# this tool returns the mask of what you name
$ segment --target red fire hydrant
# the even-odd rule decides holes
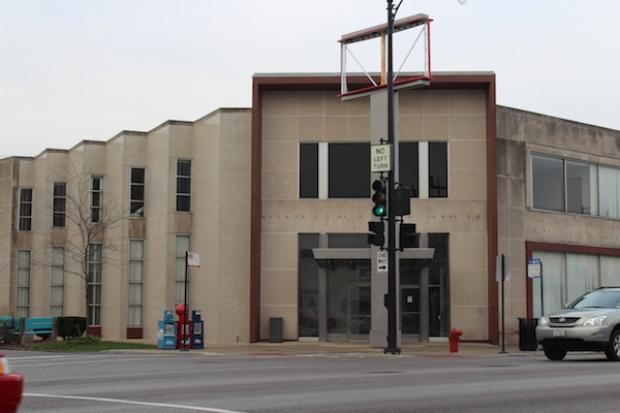
[[[455,353],[459,351],[459,341],[460,337],[463,333],[463,331],[459,329],[453,328],[452,328],[449,333],[449,345],[450,351],[451,353]]]

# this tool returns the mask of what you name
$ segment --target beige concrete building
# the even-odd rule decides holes
[[[383,336],[386,313],[381,301],[387,277],[377,269],[377,247],[368,247],[367,236],[371,210],[370,143],[376,142],[382,130],[376,115],[377,99],[374,95],[341,102],[338,75],[264,75],[254,75],[252,109],[221,109],[195,122],[169,121],[148,132],[125,131],[106,142],[83,141],[69,150],[47,149],[35,158],[11,157],[0,162],[0,313],[18,316],[85,315],[87,308],[93,331],[106,338],[155,340],[157,319],[181,300],[185,250],[201,254],[201,268],[191,270],[189,299],[192,309],[202,309],[207,343],[252,342],[269,338],[271,318],[281,318],[286,340],[361,341],[378,346]],[[400,184],[412,187],[411,212],[404,222],[417,224],[417,245],[435,249],[433,261],[419,261],[403,252],[399,267],[400,327],[403,341],[445,339],[451,327],[464,330],[464,340],[499,341],[501,299],[496,276],[496,256],[503,253],[510,258],[510,278],[506,284],[506,323],[509,341],[516,341],[517,317],[532,317],[553,311],[584,292],[600,285],[620,284],[620,240],[617,229],[620,216],[620,132],[496,105],[494,73],[436,73],[429,88],[397,92]],[[544,261],[544,280],[527,278],[528,259],[536,257]],[[85,227],[105,228],[88,239],[89,255],[76,254]]]
[[[200,309],[209,328],[208,340],[212,342],[248,341],[249,307],[249,252],[250,112],[246,109],[220,109],[195,122],[168,121],[148,132],[124,131],[106,142],[83,141],[69,150],[47,149],[34,158],[8,158],[0,161],[1,178],[0,295],[0,313],[18,316],[86,315],[85,281],[88,281],[89,300],[88,315],[92,332],[113,339],[140,338],[155,341],[157,320],[162,318],[163,311],[183,302],[184,255],[186,250],[200,252],[203,266],[191,270],[189,302],[193,309]]]

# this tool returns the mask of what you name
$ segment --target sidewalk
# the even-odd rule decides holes
[[[183,352],[176,350],[113,350],[109,352],[121,353],[176,354],[203,354],[207,356],[322,356],[326,357],[347,356],[356,357],[391,356],[393,355],[384,355],[383,349],[373,348],[366,343],[301,342],[295,341],[286,341],[282,343],[275,343],[263,342],[251,344],[206,345],[204,349]],[[449,353],[449,343],[441,343],[426,343],[404,344],[401,348],[401,356],[412,357],[418,356],[423,357],[479,357],[532,356],[538,353],[530,351],[522,352],[516,347],[506,347],[507,354],[500,354],[501,347],[486,343],[459,343],[459,353]]]

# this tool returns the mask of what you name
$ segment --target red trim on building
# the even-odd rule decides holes
[[[616,248],[599,247],[578,245],[539,242],[525,241],[526,253],[526,260],[525,264],[527,269],[527,263],[529,259],[533,258],[533,252],[536,251],[549,252],[568,253],[581,254],[611,256],[620,257],[620,249]],[[527,275],[527,270],[526,273],[526,296],[527,318],[533,318],[533,312],[532,293],[533,293],[532,280]]]
[[[498,286],[495,275],[496,269],[496,257],[498,253],[498,211],[497,188],[497,153],[496,110],[495,76],[490,77],[486,91],[486,122],[487,144],[486,148],[487,152],[487,236],[488,272],[488,336],[491,343],[498,344],[500,335],[499,332],[499,318],[498,311],[499,305],[498,290]]]
[[[142,339],[143,337],[143,327],[127,327],[126,334],[126,338],[129,339]]]
[[[96,336],[101,337],[101,333],[102,329],[101,326],[89,326],[87,330],[87,335]]]
[[[253,82],[252,126],[251,135],[252,142],[251,215],[251,258],[250,289],[250,342],[260,341],[260,277],[262,188],[261,187],[262,169],[261,165],[262,155],[262,91],[275,91],[332,90],[337,97],[341,80],[339,76],[254,76]],[[497,227],[497,174],[495,78],[495,74],[464,74],[444,75],[440,74],[434,76],[428,89],[482,89],[486,91],[487,174],[488,278],[488,331],[489,341],[497,343],[499,339],[497,283],[495,281],[495,258],[498,250]],[[360,86],[367,84],[367,77],[349,78],[349,84]]]

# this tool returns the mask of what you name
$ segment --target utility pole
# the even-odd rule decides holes
[[[398,346],[397,335],[397,280],[396,273],[397,269],[396,250],[396,230],[395,209],[396,205],[395,201],[395,176],[397,176],[395,157],[394,155],[397,143],[395,133],[394,104],[393,63],[393,35],[394,17],[403,0],[401,0],[394,11],[393,0],[387,0],[387,11],[388,15],[387,30],[387,38],[388,42],[387,55],[387,124],[388,128],[387,135],[388,144],[392,147],[390,154],[392,167],[388,173],[388,298],[387,302],[388,306],[388,329],[387,346],[383,353],[400,354],[401,350]]]

